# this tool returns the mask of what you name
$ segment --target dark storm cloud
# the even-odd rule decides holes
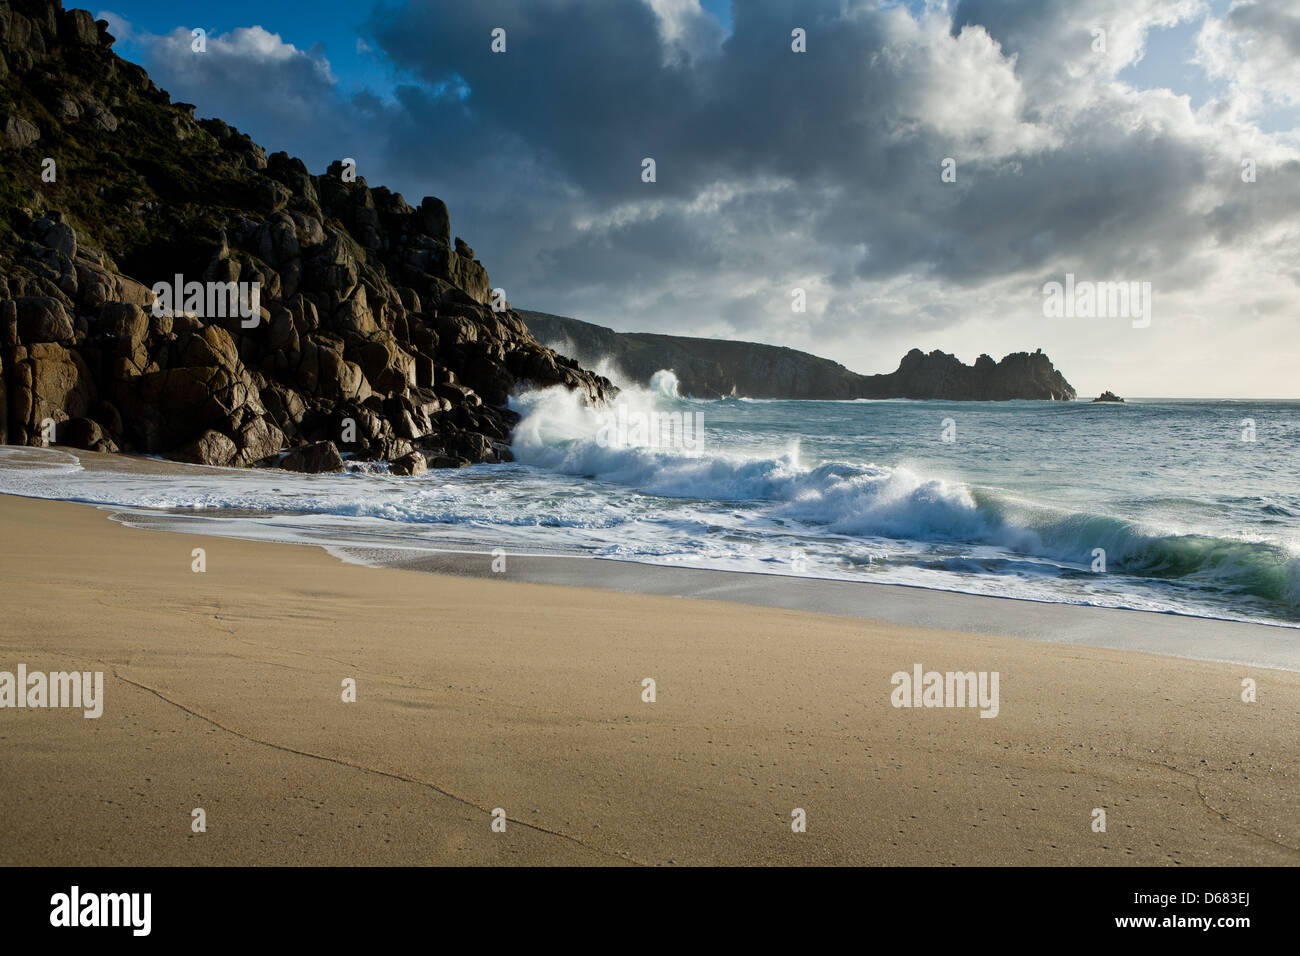
[[[467,159],[482,150],[509,145],[530,150],[538,161],[566,172],[588,194],[601,197],[630,196],[638,179],[645,143],[661,145],[664,165],[688,166],[699,157],[678,140],[674,110],[696,111],[690,74],[662,64],[663,49],[652,10],[640,3],[611,3],[598,0],[534,0],[526,3],[410,4],[400,8],[381,7],[370,21],[375,41],[394,64],[443,94],[426,101],[429,110],[422,116],[448,152]],[[507,31],[507,53],[490,53],[491,30],[500,27]],[[685,187],[665,177],[666,191]],[[463,101],[458,93],[461,83],[470,91]]]
[[[925,114],[964,85],[997,76],[988,99],[1014,95],[1014,68],[1005,53],[1031,48],[1031,37],[1079,30],[1086,52],[1088,17],[1077,11],[1062,27],[1063,3],[964,0],[955,11],[946,37],[918,34],[908,13],[831,2],[753,2],[735,5],[732,36],[689,57],[675,55],[648,3],[601,0],[480,0],[472,5],[417,2],[377,7],[368,24],[374,45],[407,77],[388,104],[366,97],[339,103],[326,70],[306,52],[269,56],[253,35],[215,41],[210,56],[190,56],[186,35],[172,38],[157,53],[177,97],[201,100],[206,113],[238,116],[258,101],[263,116],[252,124],[311,150],[315,157],[355,156],[371,181],[437,187],[450,201],[461,229],[523,281],[633,281],[651,269],[661,274],[724,267],[762,244],[773,261],[753,263],[761,269],[806,258],[804,269],[820,265],[811,247],[861,248],[855,263],[823,256],[819,262],[834,279],[879,278],[909,272],[965,283],[1069,260],[1104,271],[1135,260],[1155,243],[1173,258],[1198,233],[1184,199],[1207,174],[1204,155],[1155,130],[1131,132],[1103,110],[1079,115],[1055,144],[1036,136],[1031,109],[984,102],[994,123],[955,134]],[[620,204],[675,203],[677,209],[576,230],[572,219]],[[694,213],[685,204],[716,183],[743,187],[720,207]],[[1004,45],[981,54],[963,30],[987,31]],[[547,240],[532,250],[504,236],[539,227]],[[808,53],[792,54],[789,34],[796,25],[808,31]],[[957,161],[957,183],[940,183],[940,162],[947,156]],[[641,183],[641,160],[656,159],[657,183]],[[803,236],[804,250],[781,251],[782,234]],[[506,30],[507,53],[490,52],[491,33]],[[532,261],[500,261],[501,248],[515,248]],[[787,187],[748,192],[744,187],[765,179]],[[591,275],[556,275],[566,263]]]
[[[1002,50],[970,62],[961,28],[991,31],[1018,46],[1055,15],[1044,3],[963,3],[945,39],[920,36],[903,24],[904,13],[865,8],[844,13],[839,2],[737,4],[732,35],[712,53],[688,62],[671,58],[648,5],[597,0],[492,0],[463,6],[415,4],[383,8],[371,21],[376,46],[427,87],[450,92],[408,104],[414,122],[468,163],[495,149],[513,150],[533,161],[528,173],[542,190],[559,183],[571,192],[552,197],[578,210],[620,203],[687,201],[712,184],[788,181],[793,188],[732,198],[725,215],[761,228],[725,244],[716,213],[659,215],[577,235],[552,234],[538,257],[551,269],[565,262],[596,264],[611,284],[634,279],[652,265],[668,271],[718,265],[747,243],[764,242],[782,260],[771,235],[798,231],[817,244],[865,247],[858,262],[837,275],[875,278],[911,271],[965,283],[1069,260],[1104,271],[1143,258],[1157,241],[1166,257],[1195,240],[1200,214],[1186,209],[1186,194],[1207,175],[1205,156],[1155,129],[1130,131],[1104,111],[1079,116],[1053,147],[1034,137],[1027,110],[996,113],[1000,126],[954,134],[925,120],[924,109],[985,69],[1015,76]],[[527,181],[497,187],[504,217],[527,221],[537,208]],[[413,156],[407,175],[418,175],[426,141],[407,151],[394,139],[392,163]],[[642,156],[655,157],[659,181],[650,187],[638,179]],[[939,161],[951,155],[958,163],[958,183],[940,184]],[[790,53],[791,27],[808,30],[808,54]],[[508,53],[491,54],[489,36],[496,26],[507,30]],[[1023,151],[1005,137],[1025,133]],[[465,100],[451,92],[462,82],[470,90]],[[489,238],[509,224],[486,225]],[[994,86],[990,97],[1013,92]]]

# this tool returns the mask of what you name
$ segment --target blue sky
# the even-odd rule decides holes
[[[194,4],[188,9],[176,3],[157,0],[123,0],[105,8],[98,8],[97,18],[109,11],[124,16],[136,30],[157,35],[169,33],[177,27],[202,28],[210,33],[225,33],[238,27],[261,26],[302,50],[311,51],[327,58],[335,74],[346,87],[382,90],[392,84],[392,71],[379,59],[360,50],[357,41],[362,38],[362,26],[369,14],[370,6],[345,0],[319,0],[308,5],[275,3],[264,0],[230,0],[217,4]],[[143,45],[125,36],[114,47],[120,55],[139,63],[145,55]],[[311,13],[304,15],[303,6],[310,6]]]

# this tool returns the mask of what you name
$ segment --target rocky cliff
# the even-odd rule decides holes
[[[1018,399],[1073,400],[1077,393],[1041,351],[1013,353],[996,362],[989,355],[981,355],[973,365],[966,365],[949,353],[912,350],[904,356],[896,372],[862,376],[832,361],[791,349],[762,344],[644,333],[623,333],[573,319],[522,310],[518,312],[538,339],[590,366],[606,357],[642,385],[659,369],[671,369],[677,376],[681,394],[702,398],[740,396],[752,398],[842,400],[860,398],[896,398],[962,400],[1003,400]]]
[[[211,465],[286,464],[308,470],[338,469],[340,451],[362,459],[399,461],[398,471],[506,459],[514,415],[502,406],[520,385],[563,385],[598,403],[613,392],[608,382],[538,344],[514,310],[493,310],[488,275],[470,247],[451,233],[447,207],[430,197],[414,206],[337,161],[321,176],[284,152],[271,154],[219,119],[195,119],[192,105],[171,102],[142,69],[115,56],[106,22],[52,0],[0,0],[0,444],[63,443],[96,450],[156,453]],[[176,302],[154,302],[157,283],[177,284]]]

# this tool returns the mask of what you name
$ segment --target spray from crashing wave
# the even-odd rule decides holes
[[[672,370],[658,370],[651,378],[649,382],[649,389],[652,394],[671,400],[680,399],[678,378]]]
[[[513,407],[523,415],[513,434],[512,445],[517,461],[563,473],[635,484],[654,474],[670,471],[673,463],[701,457],[706,437],[705,414],[680,397],[676,375],[670,370],[660,370],[653,375],[647,388],[621,379],[620,393],[604,407],[589,406],[578,394],[559,387],[524,393],[513,400]],[[608,369],[617,383],[621,378],[614,369]]]

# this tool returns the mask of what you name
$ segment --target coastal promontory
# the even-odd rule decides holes
[[[998,401],[1015,399],[1074,400],[1076,391],[1041,350],[1009,354],[998,362],[983,354],[970,366],[945,351],[908,351],[893,373],[861,375],[831,360],[788,348],[756,343],[645,333],[626,333],[570,318],[523,310],[518,312],[537,338],[588,365],[609,358],[628,376],[644,385],[660,369],[671,369],[677,376],[681,394],[699,398],[742,397],[767,399],[818,400],[882,399],[891,398]]]

